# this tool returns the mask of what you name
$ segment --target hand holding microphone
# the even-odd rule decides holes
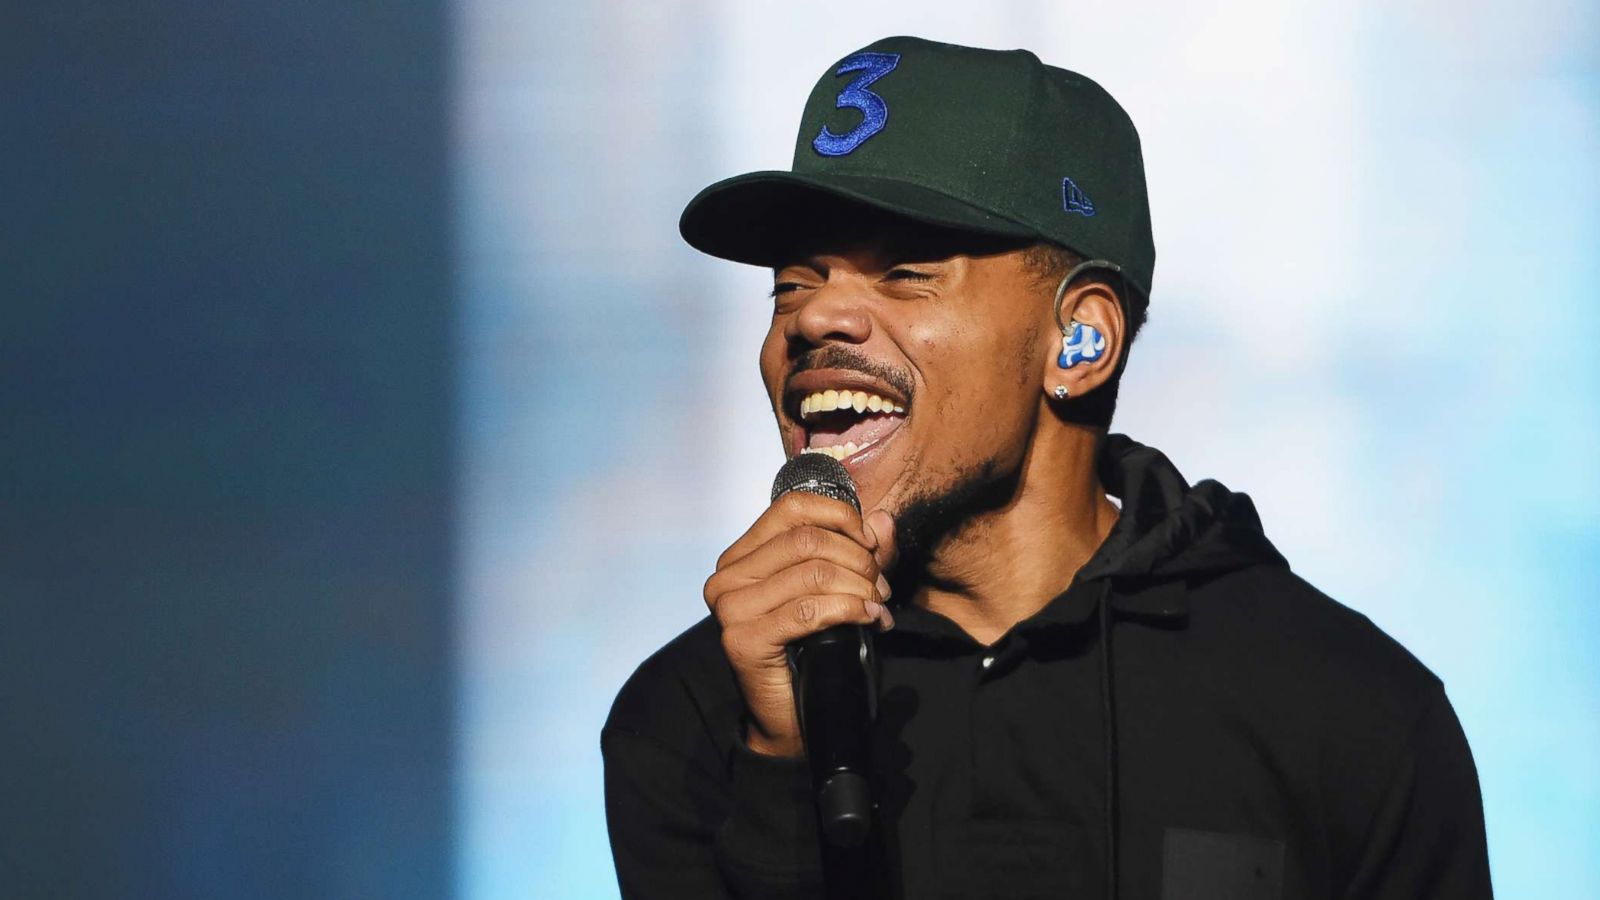
[[[749,712],[748,747],[761,754],[810,758],[825,832],[837,843],[846,844],[865,836],[865,762],[870,684],[860,649],[868,644],[863,626],[892,627],[893,618],[883,603],[888,588],[881,571],[893,561],[893,521],[887,513],[873,510],[864,521],[856,506],[854,488],[842,464],[821,454],[801,454],[788,461],[778,475],[772,506],[721,557],[705,588],[705,599],[722,627],[722,646],[737,676]],[[797,690],[806,697],[807,728],[803,737],[795,700]],[[839,773],[853,773],[858,779],[832,779]],[[790,674],[791,644],[797,676]]]

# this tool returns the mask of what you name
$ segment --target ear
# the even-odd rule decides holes
[[[1050,332],[1053,343],[1046,358],[1041,380],[1042,389],[1052,403],[1070,403],[1104,386],[1117,370],[1125,347],[1126,323],[1122,306],[1113,288],[1103,280],[1081,276],[1075,285],[1069,287],[1062,301],[1060,318],[1070,331],[1074,321],[1094,329],[1104,340],[1104,349],[1093,359],[1077,359],[1073,365],[1065,368],[1060,365],[1063,335],[1052,320]],[[1057,400],[1057,387],[1067,388],[1068,399]]]

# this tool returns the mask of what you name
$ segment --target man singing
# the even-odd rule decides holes
[[[906,898],[1431,898],[1469,900],[1491,896],[1480,796],[1471,753],[1439,679],[1370,622],[1299,579],[1264,535],[1250,499],[1210,480],[1191,485],[1160,452],[1108,431],[1119,379],[1149,303],[1155,258],[1138,136],[1123,109],[1094,82],[1021,51],[998,52],[895,36],[847,56],[823,75],[804,106],[791,172],[758,172],[713,184],[693,199],[680,220],[684,239],[704,253],[774,270],[773,315],[759,364],[787,455],[822,452],[844,462],[862,507],[805,492],[783,495],[717,561],[704,593],[712,614],[648,659],[620,692],[602,735],[612,850],[626,898],[789,898],[837,893]],[[871,734],[876,827],[866,849],[842,856],[822,845],[784,648],[801,637],[849,622],[874,627],[878,706]]]

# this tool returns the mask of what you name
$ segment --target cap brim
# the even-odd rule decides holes
[[[766,171],[733,177],[708,186],[690,201],[679,220],[680,233],[690,245],[712,256],[765,267],[780,264],[795,248],[822,235],[849,227],[852,205],[864,206],[924,223],[960,231],[1021,239],[1039,238],[1037,230],[926,187],[893,179],[851,175],[804,175],[781,171]]]

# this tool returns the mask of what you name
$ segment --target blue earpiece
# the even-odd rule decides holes
[[[1072,268],[1061,280],[1055,293],[1054,308],[1055,320],[1063,335],[1061,352],[1058,358],[1058,366],[1063,369],[1071,368],[1081,362],[1094,362],[1102,356],[1106,349],[1106,339],[1095,327],[1072,320],[1069,326],[1063,319],[1062,303],[1070,285],[1081,273],[1094,269],[1104,270],[1120,277],[1121,269],[1114,263],[1101,259],[1092,259],[1081,262]]]
[[[1102,356],[1106,347],[1105,338],[1092,326],[1073,321],[1069,332],[1063,334],[1062,351],[1058,358],[1058,367],[1065,369],[1070,368],[1081,362],[1093,362]]]

